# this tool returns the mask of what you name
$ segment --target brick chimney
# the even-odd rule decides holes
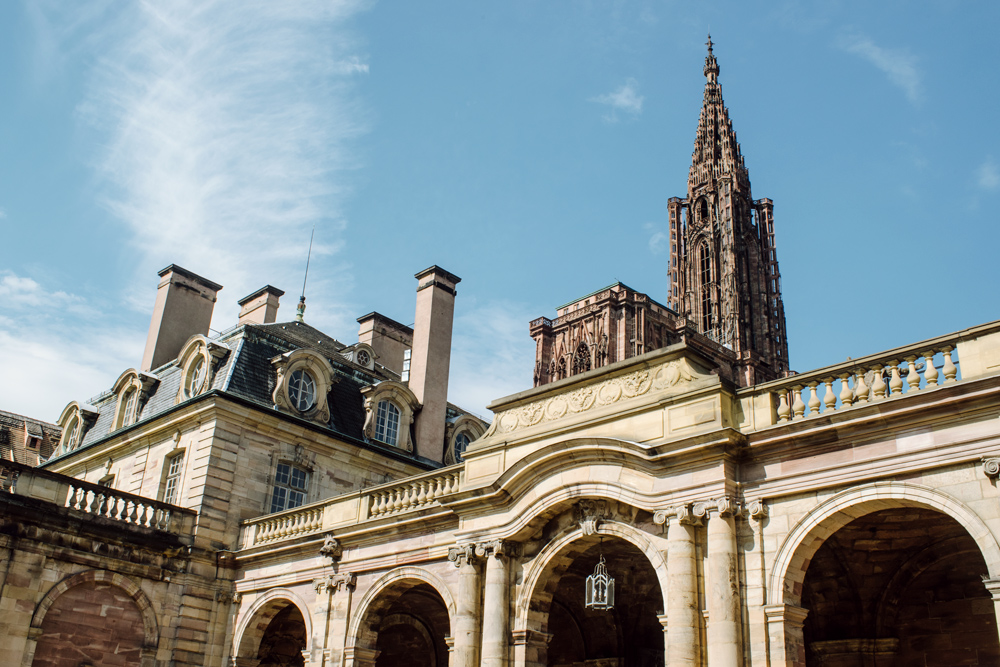
[[[358,342],[369,345],[374,350],[380,364],[398,374],[402,374],[405,351],[413,347],[413,329],[391,319],[377,312],[373,312],[358,318],[359,327]]]
[[[160,280],[141,368],[145,372],[156,368],[176,358],[185,342],[192,336],[198,334],[207,335],[218,293],[223,287],[176,265],[170,265],[159,272]]]
[[[275,322],[279,304],[279,299],[285,292],[270,285],[266,285],[237,302],[241,307],[238,324],[269,324]]]
[[[461,279],[436,265],[414,275],[418,282],[409,383],[409,387],[423,407],[416,419],[416,454],[437,461],[443,461],[445,425],[455,294],[455,287]]]

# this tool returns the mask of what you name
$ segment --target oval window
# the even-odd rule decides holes
[[[290,374],[288,392],[291,403],[294,408],[301,412],[307,411],[314,405],[316,389],[314,380],[308,372],[304,370],[295,370]]]

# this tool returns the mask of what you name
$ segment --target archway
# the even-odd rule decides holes
[[[31,625],[39,633],[31,657],[32,667],[76,667],[84,663],[103,664],[113,662],[124,667],[144,667],[151,664],[158,641],[157,623],[149,600],[135,583],[123,575],[101,570],[89,570],[67,578],[52,587],[36,608]]]
[[[660,578],[644,552],[631,542],[615,536],[598,534],[586,535],[581,534],[549,557],[544,568],[532,581],[534,585],[529,604],[536,631],[549,636],[547,649],[539,653],[535,667],[569,667],[575,665],[635,665],[643,667],[658,667],[664,665],[664,632],[659,618],[665,613]],[[586,609],[584,600],[586,577],[592,574],[602,554],[606,562],[608,573],[615,578],[616,604],[612,610]]]
[[[307,607],[298,596],[286,589],[276,589],[269,592],[255,602],[248,611],[236,644],[235,665],[282,667],[298,667],[304,664],[311,630],[309,619],[302,613]]]
[[[809,610],[803,629],[806,666],[851,667],[894,665],[947,666],[959,664],[972,666],[1000,664],[1000,644],[992,599],[980,579],[987,571],[986,563],[975,541],[958,521],[938,511],[914,506],[874,511],[854,519],[826,538],[809,561],[802,587],[801,606]]]
[[[355,637],[353,650],[356,655],[374,655],[374,661],[362,663],[382,667],[447,667],[449,660],[448,640],[451,632],[451,615],[454,610],[453,602],[442,595],[443,585],[428,573],[406,568],[388,575],[375,584],[359,605],[359,621],[351,633]]]

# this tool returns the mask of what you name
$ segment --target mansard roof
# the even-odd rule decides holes
[[[51,456],[58,444],[62,429],[57,425],[6,411],[0,411],[0,458],[33,466],[45,461]],[[38,449],[28,449],[27,444],[27,435],[40,440]]]
[[[277,383],[277,370],[272,362],[278,356],[301,349],[308,349],[318,353],[330,363],[337,381],[332,384],[329,396],[330,420],[325,426],[335,435],[358,441],[364,441],[363,429],[365,414],[361,388],[399,377],[378,364],[372,371],[352,362],[345,354],[354,347],[345,344],[304,322],[291,321],[271,324],[242,324],[225,331],[206,341],[216,345],[216,360],[212,367],[210,386],[203,393],[187,401],[197,400],[212,392],[257,404],[269,410],[274,410],[273,393]],[[150,388],[134,424],[121,430],[140,428],[142,424],[168,411],[178,404],[183,378],[181,359],[176,359],[150,372],[157,380]],[[112,433],[118,394],[110,389],[87,401],[97,409],[98,415],[81,440],[81,447],[103,440]]]

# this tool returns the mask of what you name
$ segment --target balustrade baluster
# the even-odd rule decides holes
[[[883,377],[883,372],[881,364],[877,364],[872,367],[874,374],[871,397],[873,401],[885,398],[887,386]]]
[[[392,490],[393,498],[393,512],[399,512],[403,506],[403,498],[402,496],[403,492],[401,488],[397,488]]]
[[[905,360],[908,364],[908,369],[907,380],[908,388],[907,393],[919,391],[919,386],[921,379],[919,373],[916,368],[916,356],[905,357]]]
[[[834,378],[830,377],[823,380],[825,386],[824,395],[824,413],[835,411],[837,398],[833,388]]]
[[[391,499],[390,494],[384,490],[379,493],[379,501],[378,514],[381,515],[385,514],[391,510],[389,503]]]
[[[810,397],[808,403],[809,416],[812,417],[819,416],[820,412],[820,408],[822,404],[817,394],[817,390],[818,382],[809,382]]]
[[[782,423],[790,421],[791,412],[788,403],[787,389],[777,392],[779,404],[777,410],[778,423]]]
[[[865,374],[864,370],[860,370],[855,373],[855,386],[854,391],[856,403],[868,403],[869,389],[865,381]]]
[[[430,503],[435,501],[437,497],[437,483],[439,478],[434,478],[426,481],[427,487],[426,502]]]
[[[849,379],[853,376],[849,373],[844,373],[839,376],[841,380],[842,384],[840,395],[841,405],[841,410],[850,407],[854,401],[854,393],[849,383]]]
[[[926,387],[929,388],[938,386],[939,373],[934,364],[934,360],[935,352],[932,350],[923,353],[925,361],[924,379],[926,380]]]
[[[889,385],[889,395],[893,396],[902,393],[904,384],[900,373],[898,360],[893,360],[888,363],[891,368],[891,375]]]
[[[944,359],[943,372],[945,379],[944,384],[948,384],[956,381],[958,370],[952,358],[952,350],[955,349],[951,346],[947,346],[942,349],[943,361]]]
[[[417,485],[418,492],[416,498],[415,502],[416,506],[421,506],[425,504],[427,500],[426,491],[426,482],[422,480]]]
[[[793,420],[801,419],[804,415],[806,405],[802,399],[802,393],[803,385],[793,385],[792,390],[794,398],[792,404]]]

